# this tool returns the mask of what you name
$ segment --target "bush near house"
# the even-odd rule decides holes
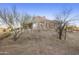
[[[68,30],[66,31],[79,31],[79,27],[75,26],[67,26],[64,28]]]

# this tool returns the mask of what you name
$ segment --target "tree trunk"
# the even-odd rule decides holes
[[[15,31],[14,30],[13,40],[16,41],[17,39],[17,34],[19,34]]]
[[[67,32],[65,28],[65,35],[64,39],[66,40],[67,34],[66,36]]]
[[[59,33],[59,39],[62,40],[62,30],[60,30]]]

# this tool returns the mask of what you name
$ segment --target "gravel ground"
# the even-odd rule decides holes
[[[63,40],[65,39],[61,40],[57,39],[56,34],[54,31],[50,30],[46,31],[24,31],[22,35],[21,35],[17,41],[14,41],[10,38],[12,37],[9,37],[5,39],[0,41],[0,54],[3,55],[78,55],[79,53],[79,33],[78,32],[70,33],[67,34],[67,40]]]

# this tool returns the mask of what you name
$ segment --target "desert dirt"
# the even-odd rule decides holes
[[[69,33],[67,33],[67,39],[66,40],[62,39],[62,40],[57,39],[56,34],[57,33],[51,30],[46,30],[48,31],[24,31],[20,37],[19,37],[17,41],[13,41],[10,35],[9,37],[8,37],[2,40],[0,40],[0,54],[3,55],[75,55],[79,54],[79,32]]]

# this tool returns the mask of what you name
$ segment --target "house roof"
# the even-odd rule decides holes
[[[45,22],[50,23],[54,23],[54,21],[52,20],[47,19],[45,16],[34,16],[33,19],[34,22],[39,23],[44,23]]]
[[[33,19],[33,21],[39,23],[47,21],[46,20],[45,16],[41,17],[42,16],[34,16]]]

